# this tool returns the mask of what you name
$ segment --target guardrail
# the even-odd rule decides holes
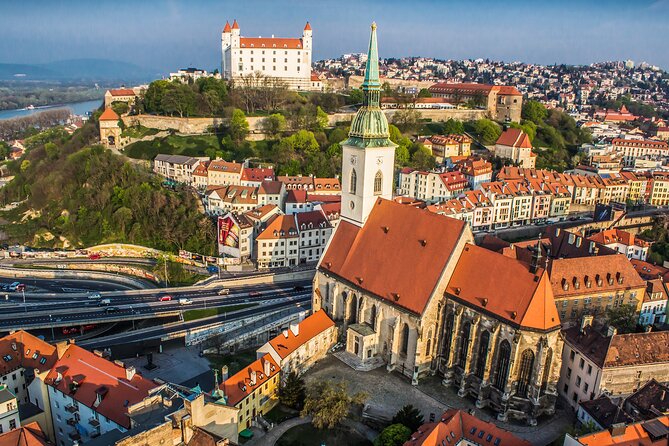
[[[20,268],[5,266],[0,266],[0,277],[13,278],[22,278],[71,279],[97,279],[123,283],[127,285],[143,289],[149,288],[148,283],[137,279],[121,275],[114,274],[95,271],[78,271],[55,269],[34,269]]]

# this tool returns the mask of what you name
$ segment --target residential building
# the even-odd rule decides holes
[[[400,170],[399,178],[400,186],[400,195],[414,198],[420,200],[425,201],[430,204],[436,203],[456,197],[467,189],[469,189],[469,183],[464,175],[460,171],[446,172],[427,172],[416,170],[409,168],[404,168]]]
[[[584,316],[592,316],[599,320],[605,318],[607,310],[625,305],[631,305],[639,312],[646,289],[646,283],[639,276],[626,256],[620,254],[583,257],[569,258],[554,258],[549,262],[550,280],[555,300],[555,305],[559,313],[562,324],[567,325],[578,324]],[[568,234],[568,238],[573,240],[573,245],[578,245],[580,239],[574,234]]]
[[[258,200],[260,206],[269,205],[274,205],[281,209],[284,209],[285,203],[284,203],[286,195],[287,195],[284,183],[272,180],[263,180],[258,187]]]
[[[229,212],[218,219],[217,225],[218,231],[218,253],[222,256],[235,258],[242,262],[250,260],[254,255],[253,251],[255,243],[255,230],[254,222],[249,219],[245,213],[243,214]]]
[[[277,80],[289,88],[297,90],[308,90],[312,89],[311,76],[312,52],[312,29],[308,21],[300,38],[250,37],[241,37],[238,23],[235,19],[231,27],[227,21],[222,33],[222,65],[221,72],[224,78],[245,85],[257,74]]]
[[[194,168],[191,174],[191,184],[199,193],[203,193],[207,190],[208,184],[208,169],[209,161],[205,161],[203,160]]]
[[[646,293],[644,295],[639,314],[639,324],[643,326],[652,325],[656,324],[661,325],[665,323],[669,298],[664,281],[660,277],[647,281]]]
[[[230,211],[240,213],[242,213],[253,209],[259,206],[258,189],[253,187],[234,185],[220,187],[212,186],[205,192],[204,199],[206,213],[210,215],[222,215]]]
[[[299,263],[308,263],[315,262],[319,260],[332,234],[333,228],[329,221],[323,212],[319,210],[315,210],[307,212],[301,212],[294,215],[296,222],[299,235]]]
[[[513,86],[490,85],[470,83],[437,83],[428,88],[433,97],[449,99],[450,103],[457,105],[469,102],[478,107],[484,107],[492,116],[492,118],[498,121],[509,121],[520,122],[521,116],[523,95]]]
[[[634,421],[620,406],[620,402],[614,402],[608,395],[604,395],[591,400],[585,400],[580,402],[577,409],[577,418],[579,422],[589,430],[596,430],[607,429],[614,425],[622,423],[630,423]]]
[[[466,135],[450,134],[448,135],[435,135],[430,138],[432,153],[438,163],[443,163],[447,158],[464,156],[468,158],[471,154],[471,146],[472,140]]]
[[[669,382],[669,332],[654,332],[623,334],[617,334],[614,328],[606,330],[591,326],[592,318],[584,318],[581,324],[564,330],[564,349],[562,355],[562,367],[558,389],[560,393],[575,410],[580,402],[594,399],[604,394],[611,396],[626,396],[638,390],[650,379],[655,379],[660,382]]]
[[[8,432],[0,433],[0,446],[54,446],[48,440],[37,423],[31,423]]]
[[[646,140],[617,138],[612,141],[614,151],[622,154],[624,166],[633,166],[635,158],[654,157],[665,158],[669,156],[669,144],[665,141]]]
[[[287,191],[295,189],[301,190],[312,191],[314,190],[314,180],[312,176],[306,176],[298,175],[296,176],[278,176],[277,180],[285,184]]]
[[[650,191],[648,201],[649,205],[660,206],[669,206],[669,172],[653,172],[648,181]]]
[[[60,349],[58,359],[43,381],[47,389],[57,445],[72,445],[76,442],[84,442],[115,429],[124,432],[133,427],[129,413],[150,401],[159,385],[140,376],[133,367],[125,367],[119,362],[111,362],[97,354],[88,351],[74,344],[70,344]]]
[[[282,375],[282,381],[289,373],[294,372],[300,375],[304,373],[318,361],[324,358],[330,348],[337,340],[337,330],[334,323],[323,310],[315,312],[300,322],[291,324],[289,328],[284,330],[278,335],[266,343],[256,351],[259,359],[266,355],[270,356],[275,363],[279,365]]]
[[[482,445],[498,445],[531,446],[530,442],[516,436],[512,433],[497,426],[493,423],[484,421],[465,411],[456,409],[449,409],[442,415],[438,421],[423,424],[417,431],[412,434],[409,440],[405,442],[403,446],[441,446],[446,445],[459,446]]]
[[[131,107],[135,105],[136,100],[140,95],[140,88],[121,88],[119,89],[111,89],[106,91],[104,97],[104,104],[105,108],[109,108],[115,102],[125,102]]]
[[[319,195],[341,195],[341,187],[340,182],[338,178],[321,178],[313,177],[313,193]]]
[[[4,384],[0,384],[0,433],[8,432],[21,426],[19,414],[18,402],[16,397]]]
[[[635,421],[650,420],[663,415],[669,415],[669,386],[652,378],[638,390],[624,400],[624,409]]]
[[[243,168],[242,173],[240,180],[240,184],[243,186],[260,187],[264,181],[274,181],[274,169],[270,167],[271,168]]]
[[[258,268],[266,268],[296,266],[299,262],[299,235],[294,215],[276,215],[267,222],[267,226],[257,235],[255,252]]]
[[[303,212],[308,212],[313,210],[313,203],[308,201],[307,196],[307,191],[303,189],[290,189],[287,193],[285,200],[285,212],[287,215],[291,215]]]
[[[216,74],[216,75],[208,73],[206,70],[200,69],[193,67],[187,67],[189,68],[178,69],[176,73],[170,73],[169,79],[171,82],[178,81],[182,83],[187,83],[197,81],[198,79],[210,77],[219,78],[220,80],[220,74]]]
[[[646,260],[651,243],[637,237],[632,233],[618,229],[613,228],[603,230],[589,237],[588,239],[615,250],[624,255],[629,259],[634,259],[644,261]]]
[[[218,186],[241,185],[241,179],[244,166],[241,164],[234,162],[229,162],[222,160],[214,160],[209,163],[207,172],[208,174],[207,186]]]
[[[153,165],[153,172],[175,182],[190,185],[195,184],[193,177],[193,173],[200,163],[208,161],[208,158],[199,157],[193,157],[178,155],[170,155],[160,154],[155,157]]]
[[[471,189],[474,190],[478,189],[482,183],[490,182],[492,178],[492,164],[484,159],[476,159],[468,158],[455,165],[462,172],[469,183]]]
[[[502,158],[509,159],[523,168],[535,169],[536,155],[532,152],[532,145],[528,136],[523,130],[515,128],[509,128],[504,130],[496,142],[494,150],[495,156]]]
[[[280,368],[270,354],[266,354],[244,368],[229,378],[224,375],[218,390],[223,394],[223,400],[226,405],[239,409],[238,422],[238,431],[250,428],[256,418],[269,412],[278,402],[279,378]]]
[[[629,445],[658,446],[665,446],[669,440],[669,416],[663,416],[652,420],[628,424],[624,424],[612,426],[609,429],[577,436],[567,433],[564,442],[564,446],[606,446]]]

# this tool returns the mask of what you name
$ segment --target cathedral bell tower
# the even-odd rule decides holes
[[[390,200],[393,194],[395,145],[389,138],[389,127],[387,119],[380,106],[381,85],[379,79],[379,68],[376,29],[376,23],[371,24],[371,33],[364,80],[362,87],[364,97],[363,104],[353,119],[348,139],[342,143],[342,187],[341,218],[360,227],[364,224],[374,204],[379,197]]]

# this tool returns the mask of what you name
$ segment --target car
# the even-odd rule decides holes
[[[159,301],[162,302],[170,301],[172,300],[172,296],[170,295],[164,295],[159,297]]]
[[[21,285],[20,282],[12,282],[8,287],[9,290],[12,291],[16,291],[18,286]]]
[[[193,301],[189,299],[185,298],[181,298],[180,300],[179,298],[179,304],[182,305],[187,305],[192,303]]]
[[[217,294],[220,295],[226,295],[230,294],[230,290],[226,288],[222,288],[224,289],[219,290]]]
[[[88,295],[88,298],[91,299],[99,299],[101,298],[101,294],[99,292],[95,292]]]
[[[111,313],[120,311],[118,307],[107,307],[105,310],[106,313]]]
[[[259,291],[252,291],[250,292],[249,293],[249,297],[257,297],[262,295],[263,294]]]
[[[88,256],[90,260],[99,260],[101,257],[101,255],[96,253],[93,253]]]
[[[302,291],[306,288],[305,287],[301,285],[297,285],[292,288],[296,291]]]
[[[16,287],[16,291],[20,292],[25,291],[26,287],[26,285],[24,284],[20,284]]]
[[[101,299],[98,303],[98,305],[103,306],[112,304],[111,303],[111,299],[107,298],[103,299]]]

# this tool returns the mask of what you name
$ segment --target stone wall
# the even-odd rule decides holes
[[[199,134],[209,132],[212,126],[222,125],[227,119],[210,117],[202,118],[188,118],[172,117],[149,115],[134,115],[132,116],[123,116],[123,121],[126,126],[132,126],[141,125],[148,128],[152,128],[162,130],[175,130],[183,134]]]

